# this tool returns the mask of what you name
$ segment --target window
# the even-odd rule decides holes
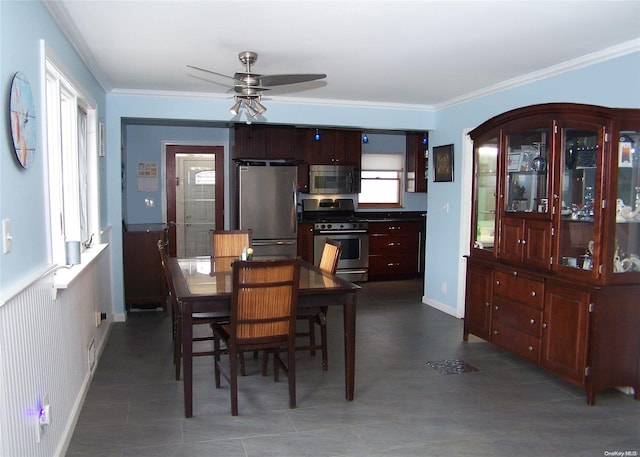
[[[401,207],[402,203],[402,191],[403,187],[402,182],[404,155],[400,153],[391,153],[379,154],[367,153],[362,155],[361,187],[361,191],[358,198],[358,207]]]
[[[46,77],[45,82],[46,124],[46,153],[48,164],[49,194],[49,206],[52,262],[59,264],[66,264],[65,241],[79,241],[86,246],[93,240],[98,231],[97,174],[97,118],[95,109],[86,97],[69,80],[47,56],[45,60]]]

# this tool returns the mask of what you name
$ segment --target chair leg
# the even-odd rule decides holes
[[[316,354],[316,349],[315,328],[315,319],[309,319],[308,323],[309,327],[309,336],[310,352],[311,356],[315,356]]]
[[[322,370],[327,372],[328,368],[328,357],[327,336],[327,332],[326,323],[321,323],[320,326],[321,338],[321,342],[322,348],[321,346],[322,356]]]
[[[182,335],[181,320],[177,318],[176,322],[175,333],[174,348],[174,352],[175,376],[177,382],[180,378],[181,365],[182,353]]]
[[[296,390],[295,367],[295,345],[293,345],[287,349],[288,353],[288,361],[287,372],[289,392],[289,408],[296,408]]]
[[[221,351],[220,350],[220,339],[218,335],[214,332],[214,357],[215,379],[215,384],[216,388],[220,388],[221,386],[220,369],[219,364],[221,359],[220,356]]]
[[[229,381],[230,385],[231,403],[231,408],[232,416],[238,416],[238,384],[237,386],[238,378],[238,355],[235,350],[230,349],[229,352],[230,366]]]

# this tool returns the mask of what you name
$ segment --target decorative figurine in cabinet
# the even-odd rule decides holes
[[[637,298],[640,294],[640,110],[562,103],[551,103],[516,109],[490,119],[469,133],[474,142],[474,172],[471,247],[468,263],[464,340],[473,334],[505,348],[586,389],[587,402],[593,405],[597,392],[614,387],[634,387],[636,398],[640,398],[640,311]]]

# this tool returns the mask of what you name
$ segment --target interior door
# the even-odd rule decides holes
[[[189,154],[177,154],[176,159],[177,184],[176,191],[176,252],[178,257],[190,257],[208,254],[210,250],[208,233],[215,228],[215,178],[216,172],[213,157],[202,157]]]
[[[224,225],[224,207],[223,203],[224,189],[224,148],[220,146],[190,146],[170,145],[166,151],[166,177],[167,219],[169,227],[169,255],[183,257],[188,256],[205,255],[209,254],[209,243],[208,232],[212,229],[222,229]]]

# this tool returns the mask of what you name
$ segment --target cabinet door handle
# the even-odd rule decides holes
[[[528,346],[528,350],[531,352],[533,352],[534,348],[532,346]]]
[[[518,272],[516,271],[514,271],[512,272],[513,276],[518,276]]]
[[[531,325],[535,324],[535,319],[531,318],[530,320],[530,324],[533,324]]]
[[[536,292],[535,291],[531,291],[531,296],[534,297],[536,296]]]
[[[547,328],[547,324],[545,323],[543,323],[542,326],[545,330]]]
[[[496,312],[497,311],[500,309],[498,305],[496,305],[495,308]]]
[[[496,280],[496,285],[499,286],[500,285],[500,281],[498,280]]]
[[[496,335],[498,335],[498,331],[496,330],[494,330],[493,334]]]
[[[522,239],[524,240],[521,240],[521,244],[524,244],[522,245],[526,244],[526,240]]]
[[[490,305],[489,301],[488,303],[487,301],[485,304],[486,307],[489,307]]]

